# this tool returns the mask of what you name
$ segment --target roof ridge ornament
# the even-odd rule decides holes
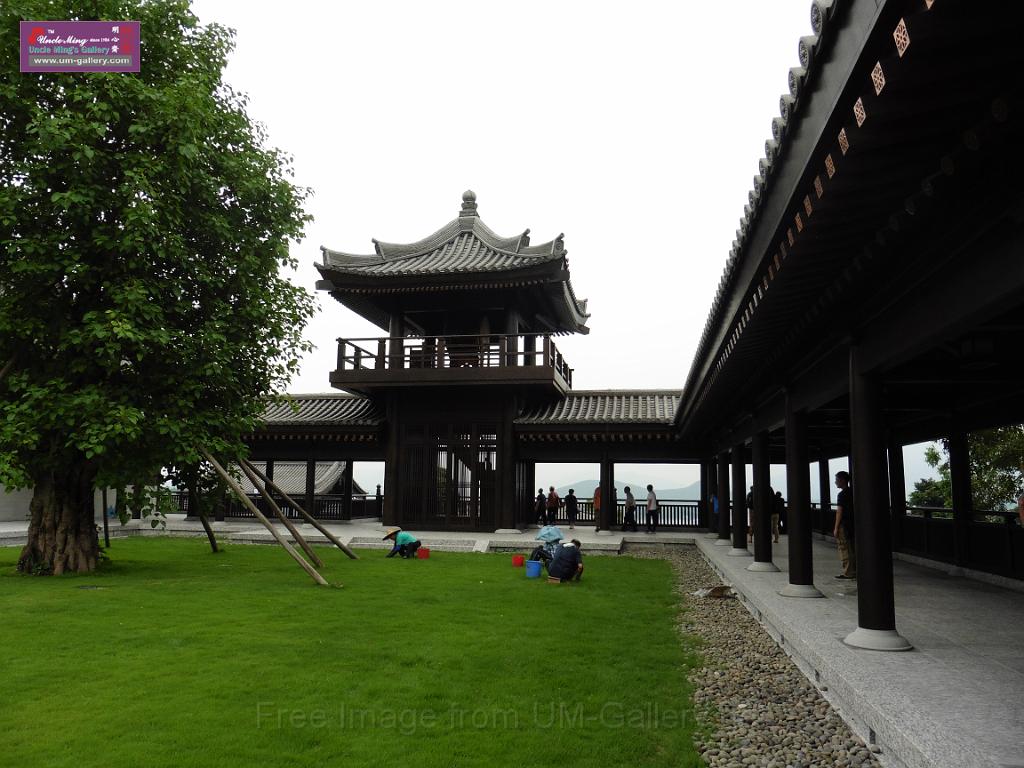
[[[476,198],[475,193],[471,190],[466,190],[462,196],[462,208],[459,214],[459,218],[470,217],[478,217]]]

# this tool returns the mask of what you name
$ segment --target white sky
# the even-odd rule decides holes
[[[226,71],[226,82],[250,96],[249,115],[267,125],[271,142],[294,156],[297,183],[315,190],[307,210],[316,218],[293,252],[302,265],[292,279],[313,291],[320,245],[353,252],[372,253],[371,237],[396,243],[421,239],[457,216],[465,188],[475,190],[482,220],[502,236],[530,229],[535,244],[564,232],[575,293],[590,300],[591,334],[557,341],[574,371],[574,388],[682,388],[743,209],[791,67],[796,66],[798,37],[810,34],[810,0],[739,0],[709,3],[638,0],[630,3],[386,1],[333,3],[296,0],[285,5],[237,0],[194,0],[192,7],[203,23],[218,22],[237,30],[237,46]],[[291,392],[329,391],[328,372],[334,367],[337,337],[382,336],[380,331],[328,297],[321,297],[321,311],[306,331],[317,349],[304,360]],[[667,487],[692,483],[697,471],[651,467],[652,481]],[[371,487],[383,470],[357,467],[357,479]],[[583,479],[570,467],[544,481],[557,484]],[[908,459],[907,478],[922,476]]]

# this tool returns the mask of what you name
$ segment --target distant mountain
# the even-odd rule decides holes
[[[662,488],[656,485],[654,489],[659,499],[670,500],[698,500],[700,495],[700,485],[698,481],[688,486],[679,488]],[[588,479],[555,488],[560,496],[564,497],[570,488],[575,489],[577,498],[592,498],[594,491],[600,484],[598,479]],[[646,498],[646,482],[616,480],[615,484],[619,498],[624,498],[624,488],[628,486],[637,498]]]

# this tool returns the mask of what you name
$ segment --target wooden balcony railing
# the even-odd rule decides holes
[[[548,334],[490,334],[485,335],[414,336],[349,339],[338,338],[337,373],[344,375],[350,372],[371,371],[459,370],[513,368],[548,368],[570,389],[572,385],[572,370]]]

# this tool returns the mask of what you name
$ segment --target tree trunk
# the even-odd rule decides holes
[[[66,572],[90,572],[96,569],[99,556],[99,545],[94,516],[94,486],[95,470],[85,465],[79,464],[64,472],[47,474],[36,478],[34,493],[30,505],[31,519],[27,542],[19,557],[18,570],[24,573],[59,575]]]

